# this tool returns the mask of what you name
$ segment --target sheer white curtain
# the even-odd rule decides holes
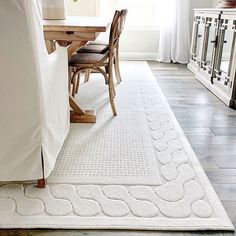
[[[157,60],[161,62],[172,62],[187,63],[189,59],[190,42],[189,29],[189,0],[165,0],[161,6],[162,8],[162,16],[158,19],[161,19],[160,26],[160,36],[159,43],[158,56]]]

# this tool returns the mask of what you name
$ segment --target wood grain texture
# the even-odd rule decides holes
[[[79,16],[81,17],[75,16],[68,16],[66,20],[43,20],[43,30],[46,31],[71,31],[90,32],[106,32],[109,26],[109,22],[107,19],[100,17],[102,18],[96,17],[85,17]]]
[[[198,157],[212,184],[221,200],[235,227],[236,227],[236,168],[235,164],[236,156],[236,149],[234,148],[236,137],[236,111],[229,108],[225,105],[202,85],[194,79],[193,75],[191,75],[184,65],[172,64],[162,64],[155,62],[150,62],[149,64],[171,107]],[[1,230],[0,235],[33,236],[118,236],[211,236],[236,236],[236,233],[218,232],[147,232],[143,231],[137,232],[133,231],[91,230]],[[233,151],[228,151],[230,149]]]

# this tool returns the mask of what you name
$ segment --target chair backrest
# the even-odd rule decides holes
[[[115,12],[111,26],[110,33],[108,51],[109,49],[109,58],[111,59],[113,55],[114,51],[114,50],[116,47],[118,43],[120,34],[119,33],[119,25],[120,21],[121,11],[116,10]]]
[[[119,36],[120,36],[124,28],[125,24],[126,18],[128,11],[127,9],[122,9],[120,15],[119,30]]]
[[[109,45],[109,54],[110,60],[114,52],[114,49],[119,47],[117,47],[119,43],[119,39],[124,28],[126,18],[128,11],[127,9],[124,9],[120,11],[116,10],[115,12],[111,26],[110,32]]]

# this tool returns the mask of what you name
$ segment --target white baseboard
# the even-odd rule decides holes
[[[123,60],[142,60],[140,61],[149,60],[156,60],[157,58],[157,53],[144,53],[146,52],[142,53],[124,53],[120,52],[120,59]]]

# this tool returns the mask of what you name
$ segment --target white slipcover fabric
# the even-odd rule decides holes
[[[54,167],[57,156],[69,131],[69,116],[68,85],[68,67],[67,52],[66,48],[58,47],[56,51],[49,55],[47,53],[44,41],[41,14],[41,2],[37,0],[0,0],[0,7],[0,102],[0,181],[27,180],[31,180],[45,178],[49,176]]]

